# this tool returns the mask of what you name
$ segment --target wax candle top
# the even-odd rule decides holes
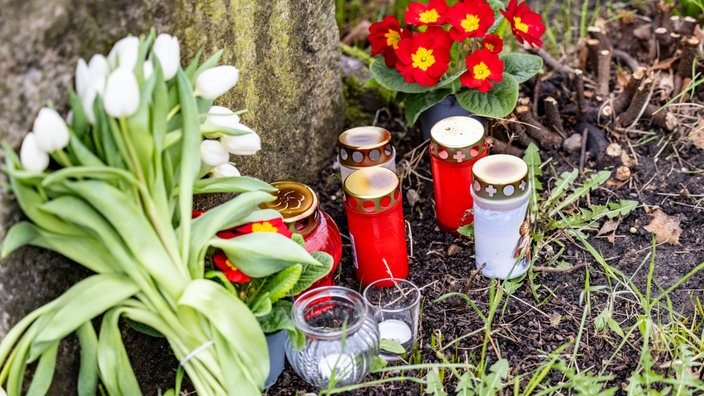
[[[410,327],[404,322],[400,320],[396,319],[387,319],[379,323],[380,339],[386,339],[391,340],[397,342],[401,344],[405,343],[411,340],[412,336],[412,332]]]
[[[337,380],[341,380],[347,378],[353,373],[354,367],[354,358],[347,354],[341,354],[333,353],[326,356],[319,361],[318,366],[320,376],[325,379],[329,379],[332,378],[334,370],[334,376]]]
[[[473,166],[472,172],[474,181],[472,187],[475,194],[479,197],[494,200],[504,200],[516,198],[521,196],[528,191],[528,168],[526,163],[520,158],[514,156],[503,154],[495,154],[479,159]]]
[[[366,168],[362,168],[350,174],[345,180],[343,184],[345,195],[346,203],[351,209],[366,213],[381,212],[391,207],[398,202],[401,197],[399,179],[395,172],[383,167],[370,167]]]
[[[261,203],[260,208],[277,210],[282,216],[289,229],[293,232],[297,232],[305,235],[311,231],[318,223],[318,218],[315,214],[318,207],[318,198],[316,193],[308,186],[302,183],[291,181],[278,181],[269,183],[278,190],[272,194],[277,198],[273,201]]]
[[[350,128],[339,135],[339,160],[342,165],[356,167],[374,166],[385,162],[389,160],[393,153],[393,148],[390,142],[391,136],[390,132],[384,128],[369,126]]]

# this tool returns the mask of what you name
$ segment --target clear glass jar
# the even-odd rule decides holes
[[[294,303],[292,310],[292,319],[295,327],[305,335],[305,344],[302,350],[296,350],[289,338],[286,344],[286,356],[293,369],[310,384],[323,388],[344,386],[359,382],[369,371],[379,351],[379,328],[363,298],[359,293],[347,288],[336,286],[331,286],[310,290],[299,297]]]

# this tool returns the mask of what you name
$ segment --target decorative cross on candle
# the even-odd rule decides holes
[[[456,154],[452,157],[459,163],[461,163],[464,158],[466,158],[466,156],[462,151],[458,150]]]
[[[493,197],[493,195],[498,191],[492,186],[494,185],[490,185],[484,190],[490,195],[488,196]]]
[[[523,191],[525,190],[526,186],[526,182],[524,181],[523,180],[519,186],[519,188]]]

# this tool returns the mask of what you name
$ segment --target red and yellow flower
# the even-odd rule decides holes
[[[482,48],[489,50],[493,53],[498,54],[502,51],[503,47],[503,41],[499,35],[495,34],[487,34],[482,40]]]
[[[449,32],[452,39],[456,41],[463,41],[468,38],[476,38],[483,37],[494,22],[494,12],[486,0],[467,0],[456,4],[449,10],[447,17],[447,21],[452,27]]]
[[[467,56],[465,62],[468,70],[460,76],[460,80],[463,85],[469,88],[475,88],[481,92],[486,93],[493,87],[493,82],[500,82],[503,78],[504,63],[500,60],[498,55],[487,49],[480,49]]]
[[[281,218],[275,218],[270,220],[249,223],[233,229],[224,230],[217,233],[218,238],[229,239],[255,232],[272,232],[281,234],[291,239],[292,233]],[[238,284],[249,282],[251,278],[236,267],[227,257],[223,251],[219,250],[213,255],[213,262],[224,274],[230,282]],[[202,214],[201,211],[198,215]]]
[[[510,0],[506,11],[500,10],[510,25],[513,33],[519,43],[523,44],[525,43],[533,47],[540,47],[543,43],[540,39],[546,28],[542,21],[542,17],[538,14],[532,11],[524,2],[517,4],[517,0]]]
[[[419,2],[414,2],[409,4],[405,15],[404,22],[409,25],[424,26],[434,26],[444,24],[447,14],[449,8],[445,0],[430,0],[428,4],[424,4]]]
[[[409,83],[417,83],[422,86],[431,86],[435,85],[443,74],[448,70],[450,59],[450,49],[452,42],[447,33],[442,28],[436,27],[430,27],[424,32],[415,34],[410,38],[406,38],[402,39],[397,50],[398,60],[396,67]]]
[[[396,63],[397,59],[396,52],[399,43],[403,37],[411,37],[411,32],[401,28],[398,20],[394,17],[390,16],[386,16],[383,21],[374,23],[369,28],[370,33],[369,38],[372,50],[372,55],[384,54],[385,62],[388,67],[393,67]]]

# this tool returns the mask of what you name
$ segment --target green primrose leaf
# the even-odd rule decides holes
[[[271,277],[267,279],[261,290],[269,293],[269,300],[273,303],[277,302],[280,299],[288,295],[290,291],[294,288],[296,284],[299,280],[303,271],[303,266],[300,264],[297,264],[285,269]]]
[[[270,334],[283,329],[295,331],[295,327],[291,319],[290,314],[292,306],[292,302],[285,300],[279,300],[273,306],[270,313],[268,315],[257,318],[263,333]]]
[[[541,57],[533,54],[515,53],[508,53],[501,56],[501,59],[504,63],[504,76],[507,73],[512,75],[516,80],[518,84],[522,83],[533,77],[535,75],[542,72],[543,61]]]
[[[461,106],[472,113],[492,117],[503,117],[512,112],[516,105],[518,97],[518,84],[515,78],[509,74],[504,74],[503,79],[499,82],[494,84],[494,87],[485,94],[475,89],[462,89],[455,95]]]
[[[473,224],[468,224],[460,227],[456,230],[459,234],[470,238],[474,238],[474,224],[472,223]]]
[[[396,68],[391,68],[387,66],[382,58],[376,58],[370,66],[370,71],[373,78],[382,86],[390,90],[401,92],[412,93],[428,92],[436,88],[434,87],[424,87],[414,83],[408,83]]]
[[[404,108],[406,120],[409,125],[413,125],[415,123],[422,112],[441,102],[444,98],[450,94],[451,90],[442,89],[432,91],[407,95],[404,101],[405,106]]]
[[[310,255],[316,260],[316,264],[311,265],[310,263],[303,263],[303,271],[295,287],[289,291],[289,295],[292,296],[299,294],[307,289],[320,279],[329,273],[333,264],[332,256],[324,252],[315,252]]]

